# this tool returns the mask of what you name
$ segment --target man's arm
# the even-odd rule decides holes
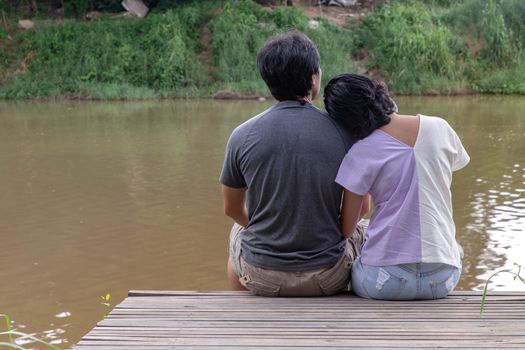
[[[362,206],[360,214],[360,219],[361,219],[370,212],[371,208],[371,198],[370,194],[366,194],[363,198]]]
[[[242,188],[235,188],[222,185],[222,194],[224,207],[224,211],[225,215],[231,217],[235,222],[244,227],[248,225],[249,220],[247,210],[245,204],[245,197],[246,187]]]
[[[368,195],[362,196],[346,190],[344,192],[342,209],[341,212],[341,229],[343,234],[345,238],[351,237],[356,228],[357,224],[364,214],[368,211],[369,207],[369,200]]]

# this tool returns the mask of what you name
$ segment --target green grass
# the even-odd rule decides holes
[[[376,12],[365,18],[362,25],[357,29],[357,43],[359,47],[367,51],[370,56],[368,63],[369,69],[375,69],[381,72],[385,77],[392,90],[405,93],[415,93],[436,90],[440,92],[445,92],[462,85],[462,78],[464,63],[468,58],[467,46],[464,40],[434,18],[425,6],[417,3],[409,4],[400,4],[386,5]]]
[[[478,53],[477,58],[486,60],[496,66],[500,66],[511,65],[516,62],[519,55],[519,48],[524,38],[519,38],[525,27],[522,20],[517,20],[516,15],[525,15],[525,7],[521,1],[519,2],[512,0],[501,1],[493,0],[465,0],[467,1],[457,3],[442,15],[443,20],[459,33],[466,35],[473,35],[483,47]]]
[[[16,35],[13,40],[7,38],[12,30],[0,30],[0,98],[64,97],[106,99],[138,99],[142,98],[211,96],[221,89],[268,95],[268,91],[259,76],[256,66],[256,53],[270,35],[292,29],[303,31],[317,44],[320,52],[324,84],[333,76],[342,72],[357,72],[357,60],[374,76],[383,78],[393,92],[406,94],[435,93],[447,94],[470,91],[484,93],[525,93],[525,72],[522,49],[525,44],[525,3],[521,0],[403,0],[387,3],[367,15],[363,21],[351,27],[337,27],[324,18],[316,18],[320,25],[314,29],[309,26],[310,19],[299,7],[262,8],[251,0],[196,1],[188,0],[173,5],[166,0],[144,19],[105,18],[89,22],[66,20],[61,24],[44,26]],[[206,25],[212,33],[211,47],[203,47],[201,33]]]
[[[323,18],[318,19],[320,26],[315,29],[309,27],[309,19],[303,11],[295,7],[280,7],[270,11],[263,9],[252,1],[246,0],[239,0],[236,5],[226,4],[222,12],[213,22],[214,42],[213,40],[214,57],[217,68],[216,78],[220,84],[227,86],[248,86],[252,92],[262,91],[267,92],[266,88],[260,80],[256,65],[256,56],[259,49],[270,35],[293,29],[306,33],[317,45],[321,56],[321,65],[325,81],[338,73],[355,71],[355,64],[351,57],[352,51],[354,46],[350,30],[334,26]]]
[[[480,315],[482,316],[483,313],[486,305],[488,289],[488,286],[492,278],[499,274],[504,273],[510,274],[513,275],[513,280],[519,279],[519,281],[525,284],[525,277],[524,277],[520,275],[521,271],[521,265],[515,264],[516,265],[518,270],[516,272],[509,270],[504,270],[498,271],[494,273],[488,278],[486,282],[483,290],[482,297],[480,305]]]
[[[474,82],[472,87],[478,92],[483,93],[506,94],[525,94],[525,64],[521,64],[517,67],[512,67],[512,68],[496,70],[484,73],[484,76]]]
[[[518,93],[523,94],[525,90],[522,80],[525,75],[522,49],[525,44],[525,2],[518,0],[466,0],[454,4],[439,15],[442,21],[459,35],[470,38],[471,46],[476,47],[468,66],[465,71],[465,77],[470,81],[472,88],[476,91],[484,93],[505,93],[509,94]]]
[[[27,63],[28,71],[5,80],[0,92],[0,98],[26,98],[64,96],[77,98],[122,99],[148,98],[174,95],[181,96],[213,95],[218,90],[229,89],[268,95],[267,89],[259,77],[255,62],[258,50],[270,35],[292,29],[304,31],[317,43],[321,54],[325,79],[343,71],[354,71],[355,67],[351,58],[353,40],[349,30],[337,27],[322,18],[318,28],[312,29],[308,27],[309,18],[298,8],[279,7],[269,12],[250,0],[242,0],[234,2],[226,1],[224,7],[216,17],[212,19],[215,1],[194,1],[167,11],[152,13],[145,20],[122,19],[104,19],[94,22],[67,21],[63,24],[49,26],[25,33],[18,37],[18,61]],[[209,25],[213,33],[212,52],[212,67],[204,67],[198,54],[204,49],[200,42],[200,30],[205,25]]]
[[[129,19],[103,19],[93,22],[82,22],[72,21],[28,31],[18,36],[18,60],[27,62],[29,67],[27,72],[10,78],[0,93],[4,97],[41,97],[63,95],[77,95],[84,92],[93,97],[109,98],[120,97],[135,97],[144,92],[146,97],[157,95],[160,91],[173,90],[182,87],[207,84],[207,80],[197,55],[200,48],[197,38],[199,29],[208,18],[212,8],[209,2],[196,2],[162,13],[152,13],[145,20]]]
[[[524,93],[523,77],[524,77],[522,48],[525,43],[525,2],[518,0],[467,0],[459,2],[444,0],[406,0],[385,5],[365,18],[361,26],[356,29],[357,47],[369,55],[368,68],[383,75],[393,91],[413,94],[429,92],[448,93],[471,91],[486,93]]]

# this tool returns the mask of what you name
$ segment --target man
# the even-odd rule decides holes
[[[320,58],[316,46],[306,35],[295,31],[270,37],[258,53],[257,62],[259,72],[272,94],[279,102],[264,112],[250,119],[235,129],[229,139],[223,168],[220,176],[225,213],[236,222],[231,232],[228,268],[228,280],[233,289],[241,290],[248,289],[259,295],[272,296],[309,296],[330,295],[346,290],[349,282],[351,264],[355,255],[354,247],[341,235],[339,219],[342,190],[334,181],[340,164],[351,144],[349,137],[330,117],[313,106],[310,102],[319,92],[321,79]]]

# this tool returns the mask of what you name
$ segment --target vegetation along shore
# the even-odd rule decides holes
[[[322,57],[323,81],[340,72],[364,73],[385,80],[395,94],[457,94],[480,93],[525,94],[525,63],[523,59],[525,42],[525,2],[521,0],[435,0],[353,1],[354,6],[345,8],[320,6],[314,1],[293,1],[293,6],[277,5],[263,5],[251,0],[195,1],[143,1],[151,9],[143,19],[125,15],[120,1],[64,0],[60,1],[0,1],[0,98],[140,99],[145,98],[200,97],[246,98],[267,96],[268,92],[257,72],[255,61],[257,50],[271,34],[293,28],[303,31],[317,43]]]

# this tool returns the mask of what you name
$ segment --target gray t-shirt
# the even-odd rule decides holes
[[[247,187],[246,205],[248,210],[249,224],[241,233],[241,256],[251,265],[269,269],[287,271],[305,271],[334,265],[341,256],[345,243],[340,230],[339,217],[342,188],[334,181],[339,167],[351,144],[350,138],[338,124],[327,115],[308,103],[303,105],[297,101],[282,101],[236,128],[228,141],[223,169],[220,178],[221,183],[229,187],[238,188]]]

